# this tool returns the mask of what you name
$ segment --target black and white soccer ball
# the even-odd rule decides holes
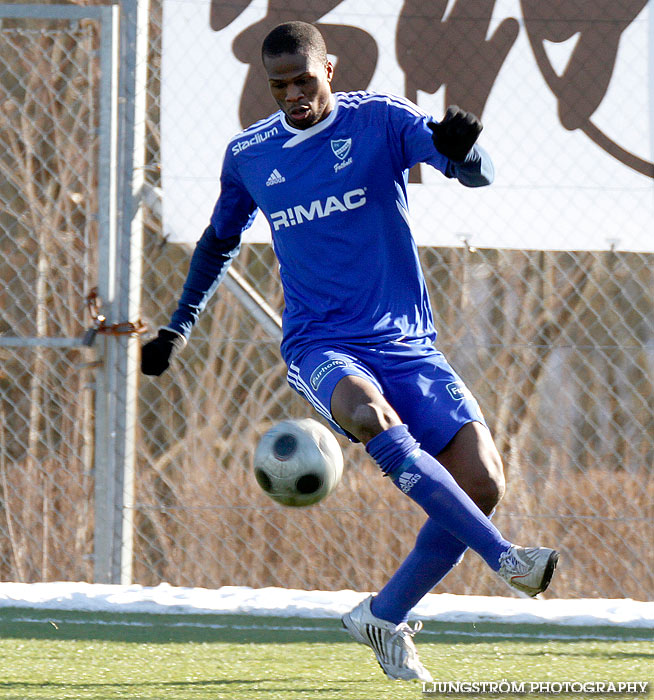
[[[254,454],[254,475],[259,485],[269,497],[286,506],[299,507],[307,506],[321,501],[334,489],[341,479],[343,468],[343,455],[335,436],[323,425],[311,418],[284,420],[274,425],[260,440]]]

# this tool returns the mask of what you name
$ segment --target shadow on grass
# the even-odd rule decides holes
[[[145,643],[224,642],[229,643],[292,643],[308,641],[334,643],[351,641],[344,631],[339,620],[285,618],[236,615],[141,614],[21,609],[20,608],[0,610],[0,638],[67,640],[88,640]]]
[[[70,640],[89,640],[146,643],[166,643],[209,642],[275,644],[306,642],[354,643],[344,631],[339,619],[307,619],[243,615],[149,614],[90,612],[6,608],[0,610],[0,638]],[[531,644],[539,645],[532,653],[540,654],[543,641],[583,640],[590,635],[600,640],[654,641],[654,630],[607,627],[572,627],[549,625],[527,625],[488,623],[449,623],[429,621],[420,637],[420,644],[476,644],[498,640],[518,639],[528,655]]]
[[[559,657],[574,657],[595,659],[599,660],[640,659],[654,659],[654,652],[632,652],[618,651],[610,649],[590,649],[586,646],[583,650],[563,649],[557,649],[556,654]],[[542,650],[526,651],[521,654],[523,656],[543,656],[543,651]]]
[[[285,676],[284,678],[244,679],[224,679],[189,681],[133,682],[72,682],[68,683],[58,682],[24,681],[0,682],[0,696],[5,700],[25,700],[30,697],[32,692],[52,691],[53,696],[61,697],[60,692],[67,693],[65,697],[71,697],[69,693],[90,698],[89,693],[103,693],[96,698],[119,697],[138,698],[142,700],[166,698],[170,700],[187,697],[185,693],[192,694],[194,698],[196,692],[226,689],[240,690],[244,693],[256,692],[258,698],[264,698],[270,693],[276,693],[275,697],[285,693],[301,694],[306,693],[316,697],[328,692],[332,697],[337,697],[346,691],[358,693],[357,687],[364,688],[370,685],[368,680],[340,680],[325,687],[304,687],[307,678]],[[105,693],[112,693],[108,697]]]
[[[88,688],[150,688],[160,688],[164,687],[175,688],[187,688],[220,686],[241,684],[246,685],[251,685],[268,682],[270,679],[218,679],[214,680],[184,681],[171,681],[117,682],[113,683],[107,682],[87,682],[71,683],[42,681],[34,682],[24,681],[0,682],[0,690],[14,690],[36,688],[42,689],[49,688],[55,689]]]

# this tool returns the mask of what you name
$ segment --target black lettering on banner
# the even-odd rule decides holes
[[[396,45],[397,59],[405,74],[405,93],[407,98],[417,103],[418,89],[433,94],[442,86],[446,88],[445,105],[456,104],[481,118],[486,102],[503,64],[518,35],[519,25],[515,18],[506,18],[497,27],[491,36],[487,38],[496,0],[457,0],[447,18],[443,20],[448,4],[447,0],[405,0],[397,26]],[[421,182],[419,165],[410,172],[410,182]]]
[[[639,173],[654,179],[654,164],[632,153],[608,136],[593,123],[592,117],[606,95],[614,69],[622,34],[647,4],[647,0],[550,0],[521,0],[522,13],[528,38],[539,70],[558,102],[559,119],[564,128],[583,132],[609,155]],[[445,105],[456,104],[480,117],[500,71],[518,36],[519,22],[513,17],[503,19],[489,37],[488,32],[496,4],[495,0],[456,0],[445,18],[449,0],[405,0],[398,19],[395,48],[398,62],[405,75],[405,96],[417,103],[419,90],[432,94],[445,85]],[[239,116],[242,127],[246,127],[271,113],[275,108],[260,61],[260,47],[264,37],[276,24],[293,19],[315,23],[324,35],[329,51],[339,59],[333,82],[335,91],[365,90],[369,85],[377,64],[378,50],[374,37],[361,28],[343,25],[322,24],[318,21],[343,0],[269,0],[266,16],[237,35],[232,47],[237,59],[249,66],[240,100]],[[250,4],[252,0],[235,0],[229,3],[211,0],[210,27],[218,32],[233,22]],[[563,75],[556,74],[547,56],[544,41],[563,42],[578,33],[579,37]],[[410,173],[410,182],[421,182],[418,165]]]
[[[647,0],[551,0],[545,4],[540,0],[522,0],[521,5],[528,37],[538,66],[547,84],[557,99],[560,123],[568,130],[580,129],[601,148],[610,155],[632,169],[654,179],[654,165],[628,151],[606,135],[590,119],[604,99],[614,70],[620,41],[623,33],[647,4]],[[551,65],[544,48],[544,41],[563,42],[578,33],[579,37],[564,72],[559,76]]]

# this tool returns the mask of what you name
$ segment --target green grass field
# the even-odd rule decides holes
[[[388,681],[375,663],[372,651],[349,640],[337,620],[203,615],[148,615],[0,609],[0,699],[5,700],[48,700],[129,698],[135,700],[345,700],[410,699],[423,697],[421,684]],[[654,690],[654,631],[481,624],[452,624],[428,622],[416,639],[422,660],[437,679],[460,681],[649,681]],[[450,698],[486,697],[478,695],[446,695]],[[503,697],[534,697],[529,694]]]

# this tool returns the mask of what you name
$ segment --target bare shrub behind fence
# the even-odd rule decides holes
[[[509,490],[494,519],[514,541],[555,543],[574,566],[562,567],[550,594],[561,596],[652,596],[651,560],[653,484],[652,469],[652,385],[645,375],[653,357],[642,338],[651,338],[651,300],[637,291],[652,283],[646,255],[602,253],[555,253],[424,249],[422,254],[440,327],[440,345],[477,395],[505,458]],[[137,558],[138,579],[229,584],[369,589],[379,588],[409,550],[424,516],[382,478],[361,448],[342,441],[347,461],[343,482],[326,503],[305,510],[287,510],[270,503],[251,478],[251,452],[257,438],[276,418],[311,414],[309,408],[287,387],[275,344],[260,334],[228,291],[224,291],[206,313],[168,379],[141,383],[146,418],[139,462],[140,532],[152,533],[139,539]],[[168,318],[157,302],[162,297],[174,305],[172,290],[183,281],[186,260],[171,279],[168,261],[183,250],[171,244],[159,249],[154,241],[147,256],[153,303],[147,307],[153,325]],[[268,246],[246,246],[237,262],[240,271],[278,308],[282,305],[272,254]],[[438,589],[453,592],[505,594],[505,590],[475,554],[470,554]],[[632,270],[623,290],[615,281],[616,269]],[[621,425],[630,438],[619,438]],[[624,378],[641,378],[633,385]],[[155,270],[163,264],[163,278]]]
[[[59,30],[24,22],[6,22],[0,31],[0,171],[2,175],[0,221],[1,249],[0,334],[26,338],[24,348],[17,344],[0,346],[2,402],[0,417],[0,573],[22,581],[90,577],[92,569],[93,488],[92,471],[93,436],[92,373],[84,361],[91,359],[85,351],[47,346],[50,338],[74,338],[83,332],[84,298],[95,276],[97,233],[94,217],[97,208],[96,141],[97,68],[93,52],[97,50],[97,31],[93,22],[82,22]]]

